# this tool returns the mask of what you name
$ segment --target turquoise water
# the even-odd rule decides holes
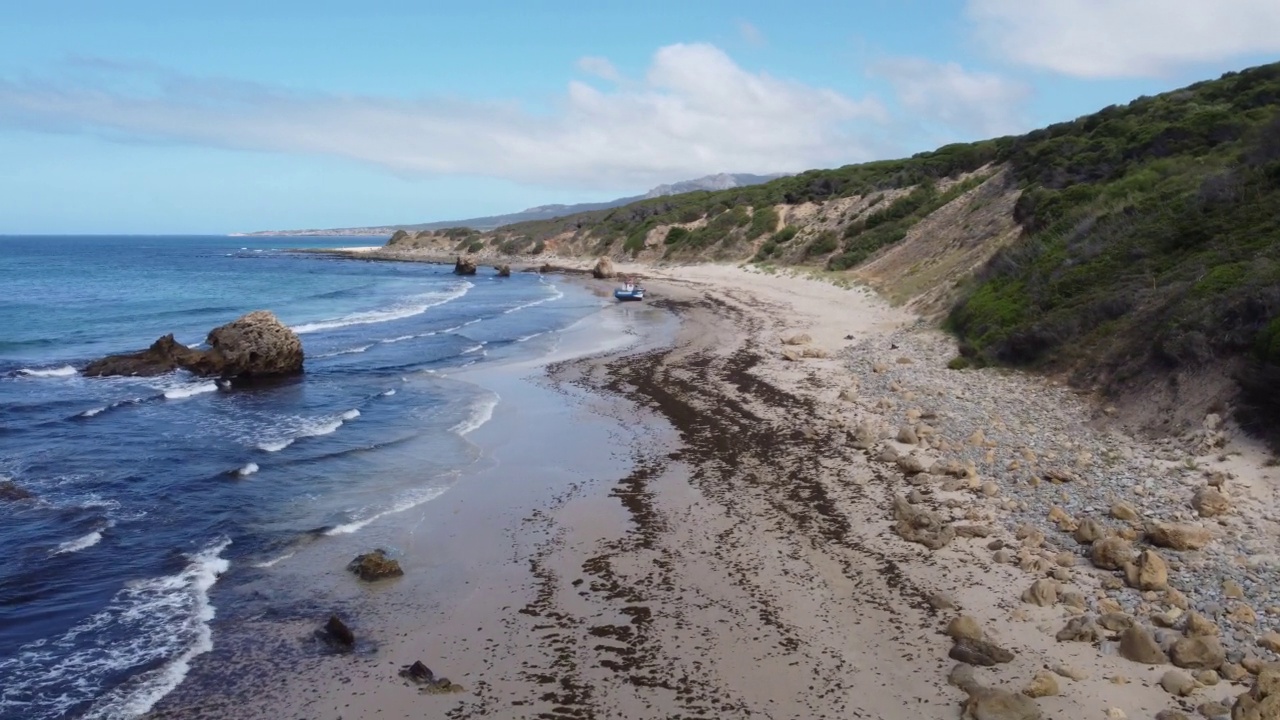
[[[10,550],[0,570],[0,718],[131,717],[181,682],[190,659],[207,650],[231,610],[218,607],[218,596],[255,568],[268,568],[299,544],[349,534],[444,495],[478,453],[465,436],[488,418],[498,398],[448,377],[452,369],[543,353],[560,330],[599,308],[603,300],[533,273],[498,279],[486,268],[473,278],[458,278],[442,265],[367,262],[285,252],[293,248],[377,243],[364,239],[180,237],[0,237],[0,475],[35,494],[35,499],[0,503],[0,545]],[[254,309],[270,309],[301,334],[308,359],[304,377],[269,387],[231,391],[181,373],[146,379],[81,377],[76,369],[101,355],[137,349],[170,332],[187,345],[201,342],[209,329]]]

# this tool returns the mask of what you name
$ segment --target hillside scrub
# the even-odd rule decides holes
[[[1269,65],[1117,107],[1016,138],[1004,154],[1023,190],[1014,215],[1025,231],[1021,240],[996,255],[951,314],[948,322],[973,357],[1014,365],[1067,367],[1087,358],[1103,362],[1098,371],[1114,386],[1152,368],[1171,370],[1206,366],[1229,357],[1250,356],[1252,377],[1271,377],[1280,365],[1271,333],[1280,318],[1280,65]]]

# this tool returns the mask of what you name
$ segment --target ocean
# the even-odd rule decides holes
[[[9,480],[35,497],[0,503],[0,719],[134,718],[176,687],[235,610],[219,606],[219,597],[287,559],[302,545],[354,534],[446,495],[481,454],[466,436],[487,421],[500,398],[450,374],[476,364],[518,361],[554,352],[559,334],[608,302],[588,291],[533,273],[498,279],[490,268],[463,279],[446,266],[362,261],[288,251],[292,248],[345,246],[361,238],[136,237],[0,237],[0,481]],[[209,330],[255,309],[269,309],[300,334],[307,356],[304,376],[261,388],[228,390],[181,372],[153,378],[85,378],[75,369],[103,355],[141,349],[168,332],[187,345],[199,345]]]

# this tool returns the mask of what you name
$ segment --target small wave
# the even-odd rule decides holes
[[[164,391],[163,396],[167,399],[185,399],[196,395],[218,391],[218,386],[216,382],[207,382],[198,384],[183,386]]]
[[[373,522],[385,516],[405,511],[441,496],[448,489],[444,487],[438,487],[407,492],[388,508],[373,511],[370,515],[326,529],[323,534],[328,536],[352,534]]]
[[[496,393],[492,393],[473,405],[471,414],[467,419],[452,427],[451,431],[464,436],[481,427],[491,419],[494,410],[500,401],[500,397]]]
[[[514,342],[521,343],[526,342],[540,336],[545,334],[545,332],[539,332],[517,338]]]
[[[279,563],[292,557],[296,554],[296,551],[291,551],[284,554],[268,560],[254,563],[251,566],[255,568],[269,568]]]
[[[247,463],[247,464],[235,471],[235,474],[241,477],[245,477],[253,474],[259,471],[259,464],[252,462]]]
[[[23,368],[17,371],[19,375],[30,377],[48,378],[55,377],[67,377],[77,375],[78,371],[73,367],[69,365],[65,365],[60,367],[35,369]]]
[[[361,415],[359,409],[352,409],[342,413],[338,416],[304,422],[291,436],[269,440],[260,441],[257,445],[258,449],[268,452],[278,452],[290,446],[297,440],[302,438],[323,436],[335,432],[347,421],[353,420]]]
[[[482,342],[478,344],[467,348],[463,350],[458,354],[463,355],[474,353],[483,349],[486,343]]]
[[[384,339],[380,341],[381,343],[388,344],[396,343],[414,339],[420,336],[416,335],[404,335],[393,338]]]
[[[390,389],[380,394],[383,396],[392,396],[396,394],[396,390],[394,389]]]
[[[93,546],[97,544],[101,541],[103,536],[101,531],[93,531],[83,536],[61,544],[53,551],[52,555],[57,555],[74,553]]]
[[[554,293],[547,297],[525,303],[503,311],[503,314],[508,314],[539,305],[564,298],[564,293],[560,291],[553,284],[547,286]]]
[[[450,302],[464,296],[475,285],[465,281],[448,291],[430,293],[406,299],[402,305],[383,310],[354,313],[335,319],[302,324],[292,328],[297,334],[303,334],[335,329],[355,325],[381,323],[419,315],[431,308]]]
[[[107,410],[109,406],[102,406],[94,408],[85,411],[79,414],[80,417],[88,418],[93,417]]]
[[[364,353],[374,345],[370,344],[368,345],[360,346],[323,354],[315,356],[317,359],[324,358],[335,357],[344,355]]]

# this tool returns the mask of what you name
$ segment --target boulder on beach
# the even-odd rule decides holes
[[[600,257],[593,268],[592,273],[593,277],[597,279],[607,279],[615,277],[616,273],[611,260],[607,257]]]
[[[365,581],[370,582],[386,578],[403,576],[403,571],[397,561],[389,557],[383,549],[377,549],[372,552],[360,555],[355,558],[348,564],[347,569],[355,574]]]
[[[336,644],[348,648],[354,645],[355,641],[354,633],[351,630],[342,620],[335,615],[331,615],[324,628],[324,632],[331,641]]]
[[[172,334],[161,337],[147,349],[134,353],[109,356],[91,363],[82,371],[85,376],[154,376],[181,368],[200,376],[230,379],[242,379],[292,375],[303,372],[304,353],[301,341],[294,331],[282,323],[270,311],[258,310],[247,314],[210,332],[206,339],[209,349],[194,349],[177,342]]]
[[[457,275],[464,276],[475,275],[477,271],[477,265],[475,261],[469,257],[457,256],[453,273]]]
[[[436,677],[431,669],[420,661],[416,661],[412,664],[401,668],[400,676],[419,686],[422,692],[436,694],[440,693],[463,692],[462,686],[453,683],[446,677]]]
[[[511,269],[510,265],[506,264],[501,264],[494,267],[497,277],[510,277],[511,273]]]

